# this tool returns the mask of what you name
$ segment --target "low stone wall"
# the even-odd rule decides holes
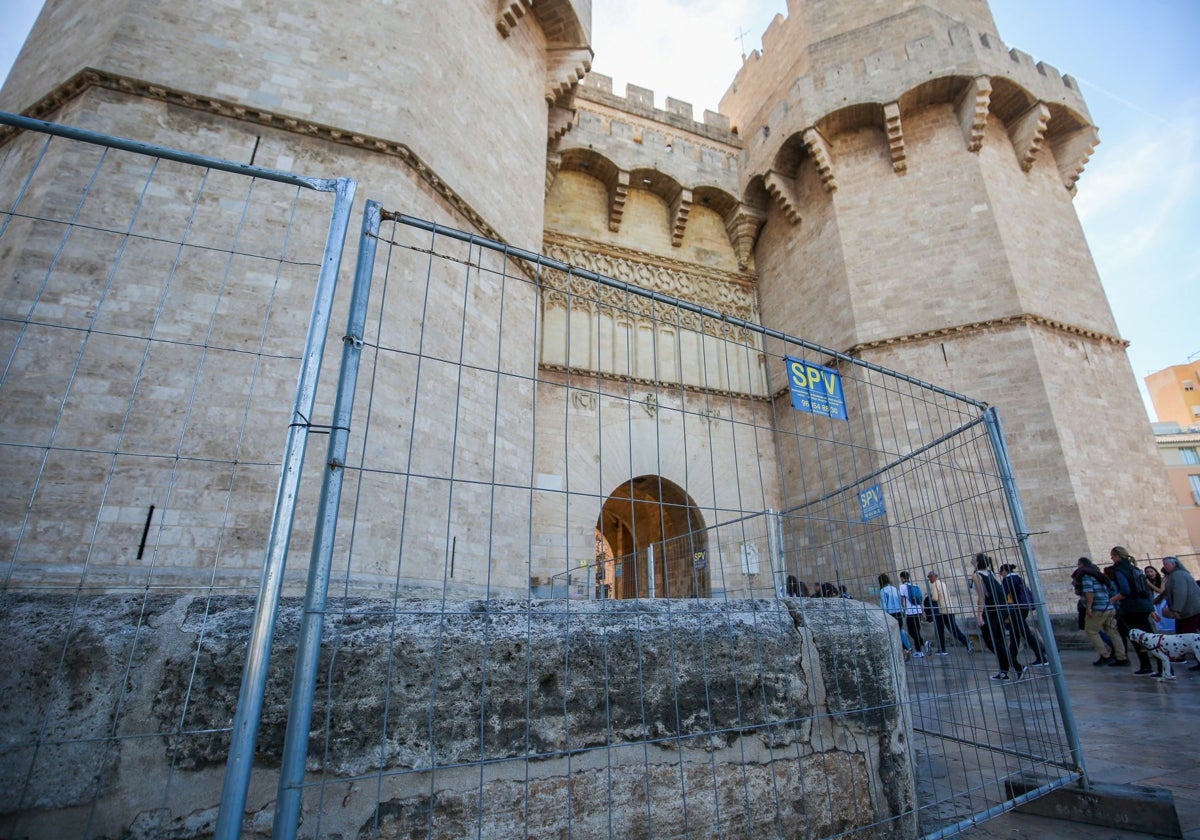
[[[871,837],[916,837],[905,685],[896,672],[895,638],[879,611],[851,601],[454,602],[415,599],[340,603],[327,620],[300,836],[445,837],[538,837],[823,836],[861,829]],[[0,836],[196,838],[211,836],[253,610],[248,599],[179,597],[50,597],[9,593],[0,614],[5,641],[0,672]],[[269,835],[300,613],[299,603],[287,603],[281,612],[250,794],[245,836]]]

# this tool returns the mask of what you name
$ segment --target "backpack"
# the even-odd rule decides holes
[[[1127,573],[1124,575],[1129,586],[1130,592],[1129,598],[1141,598],[1150,599],[1152,594],[1148,586],[1147,580],[1143,571],[1133,565],[1131,574]],[[1118,574],[1129,571],[1130,570],[1118,568]]]
[[[1014,572],[1005,578],[1005,590],[1011,589],[1009,600],[1014,606],[1025,609],[1031,608],[1034,600],[1031,592],[1021,577]]]
[[[920,588],[911,582],[906,585],[906,593],[909,604],[916,605],[920,605],[922,602],[922,593]]]
[[[1006,605],[1008,600],[1001,584],[990,571],[980,570],[977,573],[983,584],[984,589],[985,603],[989,605]]]
[[[1132,590],[1134,594],[1139,597],[1151,597],[1152,594],[1149,588],[1147,579],[1143,571],[1139,568],[1134,569]]]

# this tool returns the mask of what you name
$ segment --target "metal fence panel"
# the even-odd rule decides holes
[[[1020,800],[1081,778],[1082,766],[1043,604],[1037,610],[1052,664],[1001,686],[990,653],[905,656],[895,624],[878,608],[878,574],[940,572],[978,649],[968,565],[977,551],[1023,568],[1038,592],[996,416],[976,401],[765,328],[741,310],[722,312],[386,210],[369,211],[348,327],[340,333],[341,300],[312,305],[329,264],[329,200],[303,180],[205,165],[178,153],[23,132],[1,146],[0,451],[6,474],[0,519],[5,565],[0,624],[23,643],[4,650],[1,830],[6,836],[275,836],[872,837],[947,836]],[[343,380],[312,388],[313,324],[343,341]],[[794,409],[795,362],[803,368],[811,412]],[[325,454],[302,450],[314,428],[331,432]],[[842,401],[825,401],[836,374]]]
[[[1049,626],[1042,624],[1052,665],[1000,685],[974,620],[969,564],[977,552],[1032,570],[995,412],[970,399],[693,304],[386,210],[365,235],[379,255],[359,269],[373,289],[336,546],[330,553],[334,598],[314,608],[329,619],[323,662],[306,773],[285,783],[305,804],[302,834],[358,830],[362,836],[948,836],[1019,801],[1081,778],[1082,768]],[[909,657],[877,605],[879,572],[901,569],[924,588],[928,571],[938,571],[959,605],[958,620],[979,649]],[[841,379],[846,420],[793,409],[787,369],[800,358]],[[823,597],[789,598],[789,578]],[[275,830],[293,837],[294,818]]]
[[[247,596],[261,580],[257,604],[268,623],[274,617],[294,502],[299,479],[354,182],[304,178],[3,114],[0,153],[0,453],[5,485],[0,516],[0,619],[10,643],[3,654],[2,821],[4,836],[162,836],[171,830],[169,814],[201,811],[186,773],[224,760],[229,748],[229,695],[253,689],[254,679],[233,679],[223,690],[221,713],[206,715],[193,678],[204,669],[209,618],[234,609],[244,621],[255,605]],[[236,664],[264,662],[271,635],[269,626],[255,638],[242,638],[225,652]],[[264,566],[267,535],[282,528],[281,551]],[[244,708],[262,705],[251,695]]]

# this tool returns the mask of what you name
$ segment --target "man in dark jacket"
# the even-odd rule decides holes
[[[1110,552],[1118,593],[1109,600],[1116,605],[1118,630],[1127,647],[1131,646],[1128,633],[1133,629],[1141,629],[1148,633],[1155,633],[1150,617],[1153,607],[1152,596],[1143,574],[1136,566],[1133,558],[1123,546],[1114,546]],[[1132,645],[1137,654],[1140,666],[1135,675],[1143,676],[1153,674],[1147,653],[1140,646]]]

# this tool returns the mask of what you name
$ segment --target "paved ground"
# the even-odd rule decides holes
[[[1132,669],[1094,668],[1091,664],[1096,656],[1089,650],[1062,650],[1060,654],[1083,747],[1084,762],[1090,779],[1097,783],[1134,784],[1171,790],[1185,839],[1200,840],[1200,672],[1187,670],[1194,662],[1176,666],[1177,680],[1160,684],[1151,677],[1136,677]],[[1151,835],[1011,812],[958,835],[972,839],[1003,838],[1010,840],[1144,840]]]

